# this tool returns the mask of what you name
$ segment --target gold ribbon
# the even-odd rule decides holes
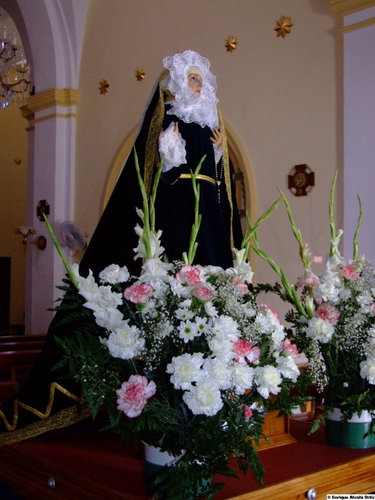
[[[213,178],[206,175],[201,174],[197,174],[199,175],[196,175],[196,178],[200,180],[204,180],[216,185],[216,181]],[[192,175],[187,173],[183,173],[180,175],[180,179],[191,179],[192,177]]]

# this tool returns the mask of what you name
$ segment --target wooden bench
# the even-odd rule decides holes
[[[0,335],[0,344],[10,342],[14,342],[21,343],[33,341],[41,342],[46,340],[47,334],[32,334],[28,335]]]
[[[0,352],[0,403],[4,401],[16,392],[24,382],[30,373],[38,358],[41,352],[41,348],[37,349],[30,349],[22,350],[20,349]]]

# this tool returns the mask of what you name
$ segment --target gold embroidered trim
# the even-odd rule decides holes
[[[228,150],[227,137],[224,124],[220,110],[218,109],[219,125],[220,131],[222,135],[223,141],[222,148],[223,146],[222,159],[224,172],[224,176],[226,187],[227,195],[230,207],[231,212],[230,223],[230,239],[231,249],[234,248],[233,223],[233,208],[231,188],[230,168],[229,163],[229,155]]]
[[[65,395],[78,403],[82,400],[79,397],[67,390],[63,388],[59,383],[53,382],[50,386],[50,395],[48,404],[45,413],[43,413],[32,407],[23,403],[17,399],[14,400],[14,405],[13,422],[11,425],[8,421],[4,413],[0,410],[0,416],[3,420],[6,427],[8,431],[14,431],[17,427],[19,411],[19,407],[29,411],[37,416],[42,419],[49,418],[54,401],[55,391],[58,390]],[[1,443],[1,437],[0,440]]]
[[[159,78],[158,86],[159,94],[158,100],[150,124],[146,145],[144,171],[144,182],[147,195],[150,196],[154,167],[158,167],[158,140],[161,130],[164,117],[165,108],[164,103],[164,93],[161,84],[165,77],[169,74],[169,70],[164,70]]]
[[[91,416],[90,408],[86,405],[79,406],[77,405],[56,413],[44,420],[30,424],[14,432],[0,434],[0,447],[4,445],[10,444],[34,437],[49,431],[67,427]]]
[[[216,182],[213,178],[203,174],[199,174],[195,177],[198,179],[207,181],[212,183],[216,186]],[[191,179],[191,174],[183,173],[182,172],[179,179]]]

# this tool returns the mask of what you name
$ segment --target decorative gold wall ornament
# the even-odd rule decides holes
[[[291,23],[291,17],[289,17],[281,16],[279,21],[276,21],[277,27],[274,29],[277,33],[277,37],[282,36],[284,39],[286,35],[290,33],[293,23]]]
[[[304,164],[300,165],[296,165],[290,172],[288,176],[288,187],[295,196],[306,196],[310,192],[312,188],[315,184],[315,174],[308,165]]]
[[[145,70],[142,68],[140,67],[136,69],[135,75],[138,81],[143,81],[145,77]]]
[[[227,52],[232,52],[235,50],[236,50],[238,42],[236,37],[232,36],[231,36],[227,38],[225,47],[226,45]]]
[[[102,79],[99,83],[99,88],[100,94],[105,95],[108,91],[109,85],[108,80],[104,79]]]
[[[16,157],[14,160],[15,164],[20,165],[22,163],[22,159],[20,157]]]

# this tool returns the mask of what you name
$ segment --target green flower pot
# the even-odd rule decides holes
[[[375,435],[363,437],[369,431],[372,419],[371,413],[367,411],[363,411],[361,415],[355,414],[345,425],[341,421],[342,414],[339,408],[335,408],[334,411],[329,413],[326,418],[326,428],[325,426],[327,444],[334,446],[345,448],[350,448],[363,449],[375,447]]]

